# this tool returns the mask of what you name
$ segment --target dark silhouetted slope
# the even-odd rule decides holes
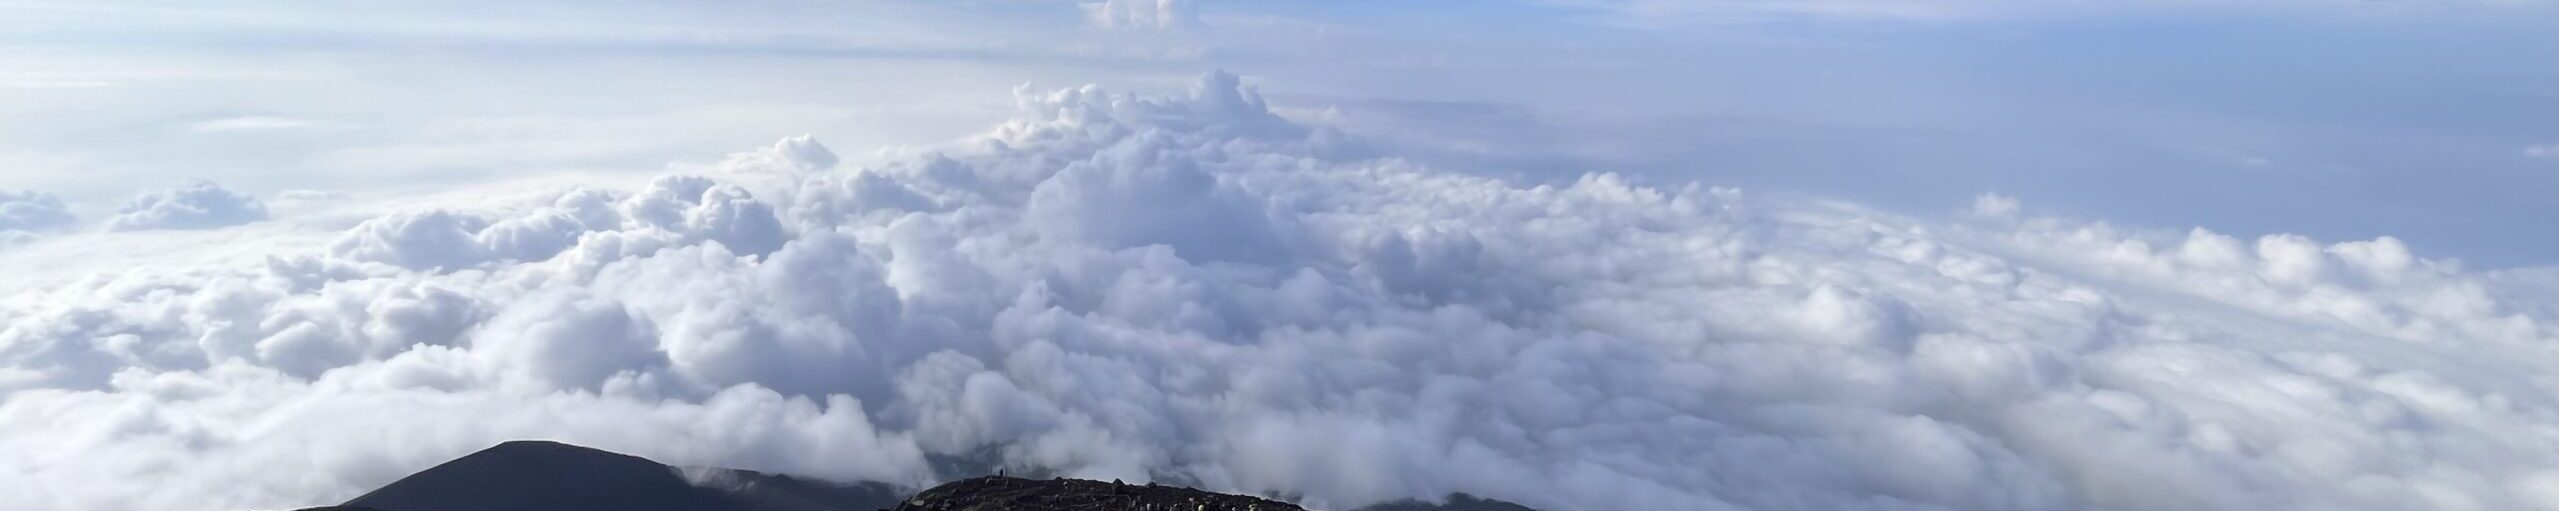
[[[1247,496],[1216,493],[1174,486],[1136,485],[1073,479],[1040,480],[990,476],[956,481],[920,492],[897,507],[896,511],[1107,511],[1152,509],[1191,511],[1304,511],[1301,507],[1283,502]]]
[[[1477,497],[1463,493],[1452,494],[1445,503],[1434,503],[1415,501],[1409,501],[1380,504],[1364,508],[1360,511],[1537,511],[1536,509],[1508,502]]]
[[[747,471],[696,468],[691,481],[679,469],[637,457],[553,442],[519,441],[509,442],[433,467],[346,502],[343,506],[391,511],[873,511],[895,505],[901,492],[885,484],[844,485]]]
[[[956,481],[920,492],[897,507],[895,511],[1104,511],[1139,510],[1190,511],[1304,511],[1301,506],[1269,499],[1204,491],[1175,486],[1135,485],[1072,479],[1027,479],[993,476]],[[1460,493],[1441,503],[1406,501],[1369,506],[1360,511],[1538,511],[1531,508],[1501,501],[1481,498]]]
[[[1304,511],[1301,507],[1280,501],[1160,485],[1135,485],[1072,479],[1030,479],[996,476],[971,478],[945,484],[902,498],[907,493],[888,484],[868,483],[849,485],[742,470],[671,467],[643,458],[553,442],[521,441],[504,443],[416,473],[335,507],[314,508],[303,511],[880,511],[1082,511],[1126,510],[1201,511]],[[1371,506],[1360,511],[1536,511],[1522,506],[1458,494],[1445,503],[1402,502]]]

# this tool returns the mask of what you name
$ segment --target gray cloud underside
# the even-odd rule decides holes
[[[852,169],[806,138],[735,156],[710,176],[666,176],[635,190],[579,189],[507,214],[459,208],[398,213],[363,222],[317,253],[277,253],[262,266],[130,271],[0,297],[0,492],[5,509],[202,509],[326,503],[502,438],[556,438],[663,459],[854,479],[925,482],[927,453],[998,452],[1007,463],[1090,477],[1193,480],[1218,489],[1290,495],[1330,508],[1464,491],[1552,509],[2559,509],[2559,425],[2551,399],[2556,288],[2418,257],[2396,239],[2324,244],[2291,235],[2242,240],[2205,231],[2153,232],[2029,215],[2004,197],[1948,223],[1905,219],[1842,204],[1699,187],[1645,187],[1608,174],[1537,188],[1420,167],[1358,137],[1277,117],[1230,76],[1210,75],[1190,97],[1148,100],[1087,88],[1020,93],[1017,118],[949,148]]]

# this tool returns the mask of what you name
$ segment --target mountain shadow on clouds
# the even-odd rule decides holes
[[[872,511],[897,506],[906,491],[884,483],[841,484],[742,470],[677,468],[634,456],[546,441],[510,441],[411,475],[349,501],[333,510],[436,511]]]

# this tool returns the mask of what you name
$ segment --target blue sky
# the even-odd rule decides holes
[[[1001,111],[986,95],[1018,83],[1116,83],[1132,89],[1173,89],[1197,71],[1222,68],[1253,77],[1280,106],[1305,113],[1333,108],[1375,136],[1435,139],[1452,168],[1532,179],[1566,179],[1591,170],[1846,199],[1918,214],[1945,211],[1992,190],[2051,212],[2168,229],[2201,226],[2241,233],[2299,232],[2333,240],[2398,235],[2430,253],[2493,268],[2550,264],[2559,233],[2539,220],[2559,198],[2559,161],[2527,152],[2559,140],[2559,70],[2543,64],[2559,51],[2552,6],[2535,2],[2128,2],[2069,4],[1961,0],[1897,2],[1202,2],[1199,27],[1168,31],[1109,30],[1087,25],[1077,4],[1026,0],[946,3],[761,1],[716,3],[236,3],[217,8],[185,3],[8,2],[0,5],[1,110],[0,187],[53,190],[95,210],[142,186],[200,177],[265,191],[388,183],[428,188],[550,171],[643,171],[783,133],[810,132],[843,146],[928,143],[961,133]],[[630,125],[664,125],[654,140],[633,140],[612,131]]]

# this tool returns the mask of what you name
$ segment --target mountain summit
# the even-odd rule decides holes
[[[893,511],[1087,511],[1159,509],[1170,511],[1306,511],[1297,505],[1254,497],[1216,493],[1180,487],[1149,484],[1138,485],[1073,479],[1042,480],[989,476],[952,482],[921,492],[907,500]]]
[[[343,507],[395,511],[872,511],[897,505],[905,491],[882,483],[847,485],[750,471],[723,469],[684,469],[633,456],[549,441],[511,441],[456,459],[399,480],[345,503]]]
[[[1028,479],[992,476],[959,480],[918,492],[883,483],[843,484],[735,469],[674,467],[639,457],[548,441],[511,441],[418,472],[335,507],[307,509],[303,511],[884,511],[1088,511],[1135,509],[1195,511],[1304,511],[1300,506],[1273,500],[1162,485],[1059,479]],[[1362,511],[1535,511],[1509,503],[1456,495],[1446,503],[1400,502],[1370,507]]]

